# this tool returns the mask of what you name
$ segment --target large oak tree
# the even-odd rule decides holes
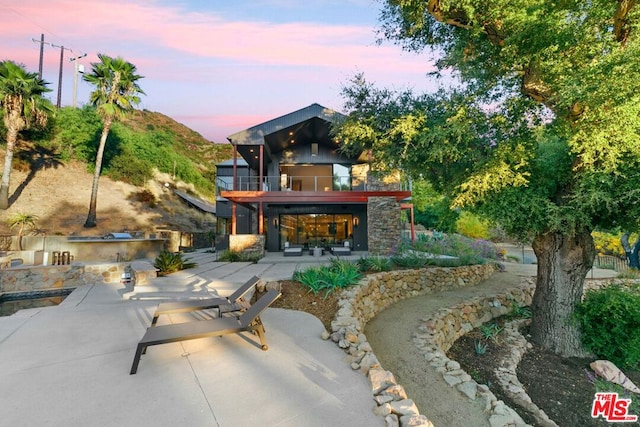
[[[532,339],[544,348],[566,356],[584,356],[579,330],[571,315],[582,296],[585,275],[592,266],[595,252],[591,231],[598,227],[634,229],[640,212],[640,44],[638,37],[640,7],[632,0],[607,1],[489,0],[386,0],[381,15],[381,38],[393,40],[411,51],[425,51],[437,58],[438,76],[461,82],[435,94],[420,95],[377,88],[358,75],[344,89],[349,116],[338,132],[348,147],[370,148],[379,167],[403,169],[414,176],[424,176],[453,200],[453,205],[475,210],[501,224],[512,235],[531,238],[538,261],[537,284],[533,302]]]

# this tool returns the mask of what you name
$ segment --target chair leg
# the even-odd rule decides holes
[[[261,349],[264,351],[268,350],[268,347],[266,343],[265,336],[264,337],[265,333],[264,327],[260,323],[254,331],[258,336],[261,344]]]
[[[152,320],[151,326],[155,326],[158,320],[159,315],[157,314],[155,314]]]
[[[131,369],[130,374],[131,375],[136,374],[139,363],[141,356],[145,351],[146,353],[146,346],[145,346],[138,344]]]

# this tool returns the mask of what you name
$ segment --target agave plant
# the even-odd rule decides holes
[[[185,269],[192,268],[198,265],[194,262],[190,262],[184,259],[184,254],[181,252],[175,252],[163,251],[155,258],[154,265],[159,271],[158,275],[162,276]]]

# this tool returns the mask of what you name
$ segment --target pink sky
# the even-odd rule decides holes
[[[72,104],[74,65],[68,58],[87,53],[80,61],[88,70],[98,53],[122,57],[136,65],[140,74],[146,77],[139,84],[145,92],[140,107],[165,114],[190,127],[214,142],[226,142],[226,136],[248,127],[314,103],[341,111],[344,100],[340,97],[340,89],[354,73],[363,72],[368,79],[382,86],[421,90],[434,89],[425,74],[434,69],[428,55],[407,53],[388,43],[377,45],[375,32],[379,3],[369,0],[262,0],[209,1],[129,0],[24,0],[18,1],[0,0],[0,60],[10,59],[25,65],[29,71],[38,72],[39,44],[33,41],[45,33],[45,42],[71,49],[64,52],[62,94],[62,105]],[[45,45],[43,76],[51,85],[50,98],[56,103],[61,49]],[[91,87],[80,80],[78,87],[78,104],[86,104]]]

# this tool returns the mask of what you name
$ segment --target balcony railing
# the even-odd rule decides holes
[[[237,177],[237,181],[235,190],[240,191],[310,191],[314,192],[327,191],[367,191],[367,181],[366,176],[302,176],[282,175],[280,176],[264,176],[261,182],[259,177]],[[234,190],[232,183],[223,178],[218,177],[217,182],[218,191],[230,191]]]
[[[312,192],[335,191],[375,191],[379,190],[388,191],[412,191],[412,186],[411,181],[403,181],[392,184],[384,184],[379,180],[375,180],[370,184],[366,175],[360,176],[300,176],[282,175],[280,176],[264,176],[261,182],[259,177],[254,176],[250,177],[242,176],[237,178],[236,191],[307,191]],[[232,177],[227,176],[217,178],[217,194],[220,195],[220,191],[234,191]]]

